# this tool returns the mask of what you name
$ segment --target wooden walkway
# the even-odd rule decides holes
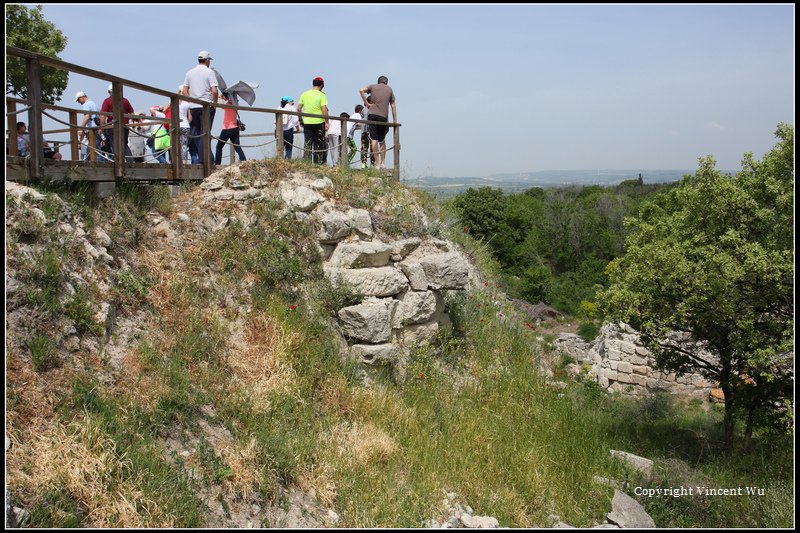
[[[27,100],[7,96],[8,148],[6,159],[6,179],[23,181],[58,180],[101,182],[138,181],[146,182],[165,181],[201,180],[213,173],[214,167],[210,157],[212,140],[209,103],[84,67],[7,45],[6,55],[25,61]],[[132,126],[124,122],[141,116],[124,114],[122,109],[123,87],[129,87],[170,100],[171,118],[146,117],[146,121],[170,124],[169,164],[151,163],[128,163],[124,157],[115,158],[113,162],[96,162],[93,138],[95,131],[89,130],[90,161],[81,161],[78,156],[78,133],[85,110],[42,103],[40,70],[42,66],[57,68],[111,83],[112,112],[91,112],[106,117],[108,124],[101,128],[113,129],[114,153],[124,153],[124,128]],[[181,100],[201,105],[205,133],[201,140],[207,158],[202,164],[185,164],[181,159],[179,133],[179,105]],[[286,111],[282,109],[244,107],[216,104],[216,108],[275,115],[268,123],[282,124],[283,114],[340,121],[344,132],[346,122],[383,125],[393,129],[394,178],[400,180],[400,162],[399,123],[378,123],[371,121]],[[70,159],[62,152],[62,161],[44,158],[44,135],[53,133],[70,133]],[[29,157],[19,157],[17,149],[16,123],[26,114],[28,119]],[[65,128],[44,132],[42,124],[43,112],[59,112],[68,114]],[[281,128],[276,131],[257,135],[276,137],[276,158],[283,158],[283,132]],[[349,166],[348,143],[342,142],[344,153],[340,159],[343,166]],[[25,106],[17,111],[17,105]]]

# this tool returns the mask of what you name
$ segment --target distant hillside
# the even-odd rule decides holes
[[[610,186],[629,179],[636,179],[641,172],[644,183],[664,183],[678,181],[685,175],[694,173],[694,169],[675,169],[673,170],[552,170],[522,173],[497,174],[484,177],[445,177],[425,176],[410,180],[406,184],[443,196],[456,195],[469,189],[487,186],[497,188],[507,192],[518,192],[534,187],[548,188],[574,184],[589,185],[597,184]]]

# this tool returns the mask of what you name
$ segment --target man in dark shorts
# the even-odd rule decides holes
[[[396,102],[393,91],[388,84],[388,77],[380,76],[376,83],[360,89],[360,95],[368,111],[367,120],[381,122],[388,122],[388,111],[390,106],[392,113],[392,121],[397,122]],[[378,169],[385,169],[386,144],[385,137],[389,126],[370,124],[369,130],[372,152],[375,157]],[[368,101],[367,94],[371,95]]]

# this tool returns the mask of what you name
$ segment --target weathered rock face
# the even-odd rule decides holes
[[[713,387],[701,374],[689,374],[679,377],[672,373],[667,373],[655,370],[655,359],[651,352],[642,345],[639,334],[628,325],[607,324],[602,327],[599,335],[588,352],[587,361],[592,363],[592,370],[601,386],[607,390],[633,395],[644,395],[658,391],[689,395],[706,396]]]

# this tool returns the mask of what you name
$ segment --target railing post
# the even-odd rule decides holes
[[[29,146],[30,163],[29,174],[31,178],[39,178],[41,175],[41,169],[43,161],[42,128],[41,104],[42,100],[39,63],[36,59],[26,58],[26,75],[28,104],[30,108],[28,113],[29,121],[28,129],[30,141]]]
[[[394,148],[393,147],[394,160],[393,177],[396,181],[400,181],[400,150],[399,125],[395,125],[393,128],[393,132]],[[385,160],[384,163],[385,166]]]
[[[8,139],[8,148],[10,157],[19,155],[18,148],[17,133],[17,129],[16,125],[17,121],[16,106],[16,102],[7,99],[7,108],[8,112],[7,117],[9,138]]]
[[[114,177],[118,179],[124,178],[125,174],[125,125],[123,119],[123,108],[122,104],[123,90],[121,83],[114,81],[112,84],[112,100],[113,122],[112,129],[113,133],[114,173]]]
[[[89,156],[89,160],[93,162],[96,161],[96,136],[98,132],[95,128],[90,127],[88,130],[88,140]]]
[[[349,168],[349,147],[347,141],[347,121],[344,119],[340,119],[341,128],[340,137],[340,151],[339,149],[340,165],[344,168]]]
[[[275,125],[276,145],[276,158],[281,159],[284,157],[283,115],[282,113],[276,113]]]
[[[203,135],[201,140],[203,148],[203,177],[206,178],[211,174],[212,164],[211,144],[210,117],[210,108],[209,104],[203,104],[202,119],[202,127]]]
[[[182,160],[180,136],[180,99],[176,96],[170,98],[170,151],[172,180],[181,180]]]
[[[78,161],[80,158],[78,135],[78,130],[77,125],[78,115],[76,111],[69,112],[70,134],[71,160]]]

